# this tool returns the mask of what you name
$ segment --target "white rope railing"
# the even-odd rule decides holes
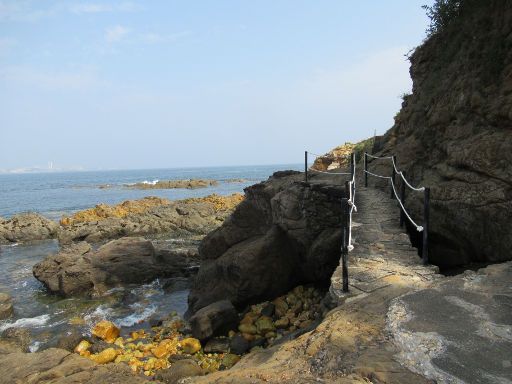
[[[348,247],[348,251],[351,251],[355,248],[352,244],[352,217],[353,211],[357,212],[357,207],[355,204],[355,195],[356,191],[355,184],[355,179],[356,165],[354,160],[353,169],[352,179],[349,183],[349,197],[348,204],[350,205],[349,220],[349,226]]]
[[[405,215],[409,220],[416,228],[416,229],[418,232],[422,232],[424,228],[421,226],[415,223],[415,222],[410,216],[406,210],[403,204],[396,191],[394,183],[393,178],[390,177],[391,185],[395,196]]]
[[[396,190],[394,181],[393,177],[389,176],[384,176],[373,173],[365,169],[364,172],[372,176],[379,178],[386,179],[390,181],[393,192],[404,214],[410,222],[415,227],[418,232],[423,232],[424,228],[416,223],[411,217],[405,208],[403,203]],[[395,173],[400,175],[402,179],[409,188],[416,191],[423,191],[426,189],[423,187],[417,188],[412,186],[406,179],[403,174],[403,172],[397,169],[395,161],[394,156],[388,156],[384,157],[374,156],[366,153],[365,155],[373,158],[380,159],[392,159],[393,166]]]
[[[413,187],[407,180],[403,174],[403,172],[398,170],[395,161],[395,157],[393,156],[391,156],[394,169],[396,174],[399,174],[406,185],[411,189],[415,191],[419,191],[420,192],[425,190],[425,187]]]

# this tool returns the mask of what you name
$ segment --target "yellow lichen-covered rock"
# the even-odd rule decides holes
[[[91,343],[86,340],[83,340],[75,347],[74,352],[75,352],[80,354],[86,351],[90,348],[91,344]]]
[[[150,350],[153,355],[158,358],[161,358],[167,355],[176,354],[177,352],[178,343],[177,340],[173,339],[164,339],[157,345],[152,347]]]
[[[92,331],[92,335],[102,339],[107,342],[112,343],[116,340],[119,335],[120,331],[112,322],[106,320],[102,320],[93,327]]]
[[[194,338],[188,338],[181,340],[181,342],[180,343],[184,353],[193,354],[197,352],[201,349],[201,344],[199,340]]]
[[[122,337],[118,337],[115,341],[114,344],[122,348],[124,348],[124,341]]]
[[[99,353],[89,356],[89,358],[98,364],[104,364],[109,363],[115,360],[118,354],[116,350],[113,348],[108,348]]]

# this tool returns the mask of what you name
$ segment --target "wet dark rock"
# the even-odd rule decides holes
[[[47,257],[33,267],[33,274],[39,280],[51,291],[66,296],[100,294],[113,287],[121,286],[126,284],[147,283],[158,277],[167,277],[186,276],[190,274],[189,267],[194,261],[189,258],[187,253],[177,251],[163,250],[157,251],[149,240],[141,238],[126,237],[108,243],[94,251],[88,243],[82,242],[63,248],[59,253]]]
[[[194,337],[202,341],[218,335],[225,335],[228,331],[236,328],[239,320],[237,312],[231,302],[227,300],[222,300],[209,305],[196,312],[189,320],[191,326],[193,338]]]
[[[263,316],[272,317],[274,314],[275,310],[275,306],[273,303],[269,303],[262,309],[261,314]]]
[[[230,341],[227,337],[223,337],[221,338],[214,338],[209,340],[206,344],[203,349],[205,353],[225,353],[229,352],[230,348]]]
[[[102,340],[95,338],[90,341],[92,341],[92,345],[90,346],[89,351],[92,353],[99,353],[106,349],[111,348],[116,346],[112,344]]]
[[[239,355],[241,355],[245,353],[250,349],[250,345],[248,341],[243,337],[241,335],[237,334],[230,339],[230,352]]]
[[[79,330],[74,329],[59,337],[57,341],[55,346],[58,348],[73,352],[75,348],[80,342],[81,340],[86,339],[83,335]]]
[[[160,370],[156,373],[155,378],[157,380],[167,384],[176,384],[181,379],[186,377],[201,376],[205,374],[204,370],[199,366],[195,360],[188,358],[190,359],[183,359],[175,361],[171,366],[172,367],[162,370]]]
[[[260,339],[256,339],[250,342],[250,349],[257,347],[264,347],[267,342],[268,341],[264,338],[258,338]]]

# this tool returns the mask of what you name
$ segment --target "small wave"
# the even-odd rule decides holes
[[[139,302],[134,304],[129,307],[135,311],[135,312],[125,317],[115,321],[116,325],[120,327],[130,327],[134,325],[142,322],[147,319],[155,313],[157,309],[156,305],[151,305],[147,307],[143,307]]]
[[[29,346],[29,351],[32,353],[37,352],[39,350],[41,343],[42,342],[37,341],[35,342]]]
[[[84,320],[88,323],[93,323],[97,321],[97,320],[108,319],[112,316],[114,310],[110,307],[104,304],[97,306],[96,308],[93,312],[88,314],[84,316]]]
[[[49,314],[45,314],[36,317],[30,318],[23,318],[19,319],[14,322],[10,322],[0,325],[0,332],[10,328],[27,327],[37,328],[43,326],[47,323],[50,318]]]
[[[159,181],[160,180],[156,179],[152,181],[149,181],[145,180],[141,183],[143,184],[152,185],[156,185]]]

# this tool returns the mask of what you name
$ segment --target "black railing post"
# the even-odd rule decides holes
[[[395,198],[394,193],[394,188],[393,186],[396,181],[396,175],[395,168],[394,164],[396,164],[396,157],[394,154],[392,157],[393,164],[392,165],[392,176],[391,182],[392,180],[390,194],[391,199],[393,199]]]
[[[364,167],[365,187],[368,187],[368,183],[367,164],[367,154],[368,153],[364,152]]]
[[[405,196],[406,198],[405,191],[405,183],[404,181],[405,177],[405,173],[406,172],[402,171],[402,179],[401,184],[400,199],[401,201],[403,206],[405,207]],[[404,209],[401,209],[400,214],[400,226],[401,228],[404,224],[405,218],[405,214]]]
[[[343,226],[342,235],[342,249],[341,247],[342,255],[342,288],[343,292],[349,292],[348,275],[348,255],[349,227],[350,223],[349,216],[349,206],[347,198],[342,198],[342,215],[343,217],[342,222]]]
[[[308,180],[308,153],[309,152],[305,151],[305,170],[304,168],[305,176],[305,181],[307,184]]]
[[[424,216],[423,233],[423,237],[422,256],[423,264],[428,264],[429,262],[428,248],[429,226],[429,221],[430,199],[430,188],[426,187],[424,191]]]

